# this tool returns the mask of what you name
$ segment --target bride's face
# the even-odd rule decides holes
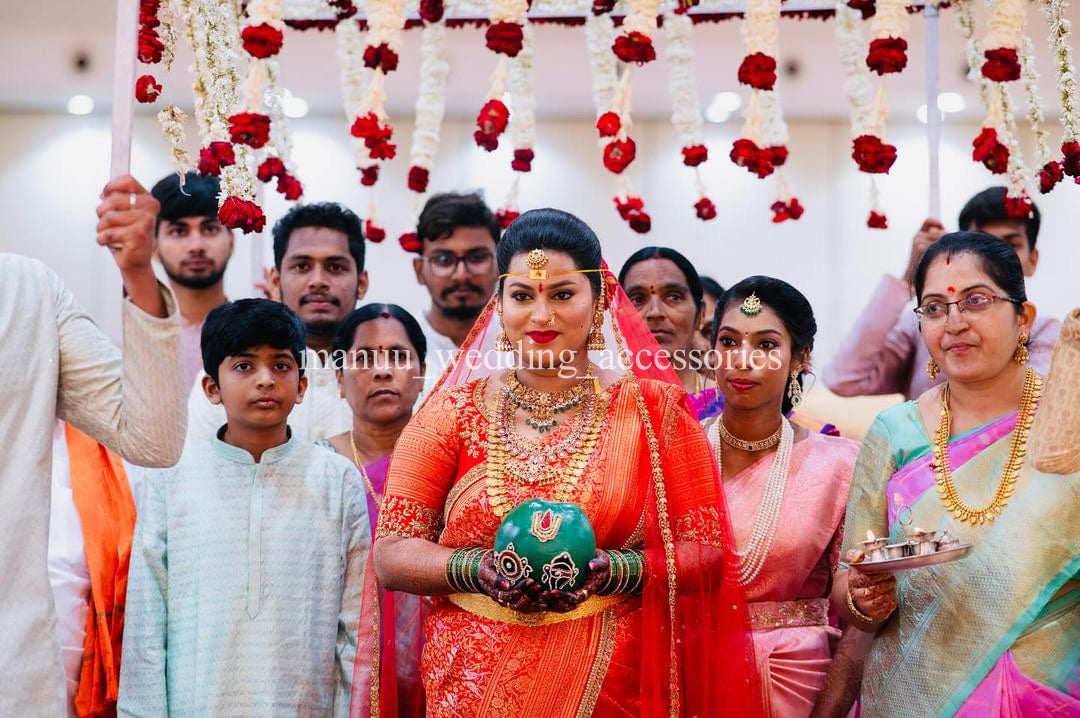
[[[586,274],[572,271],[578,269],[568,254],[550,250],[545,252],[548,260],[546,267],[548,278],[543,280],[528,280],[527,253],[518,253],[510,262],[508,272],[514,275],[505,278],[500,297],[503,326],[508,338],[520,355],[520,362],[525,368],[548,369],[571,363],[586,352],[585,347],[595,311],[594,295]]]

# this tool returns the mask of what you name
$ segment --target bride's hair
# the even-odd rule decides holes
[[[504,232],[497,246],[496,256],[499,275],[507,273],[511,261],[516,255],[538,249],[562,252],[570,256],[577,269],[600,269],[602,260],[600,243],[595,233],[585,222],[570,213],[550,208],[529,210],[520,215]],[[588,280],[595,296],[600,292],[602,272],[589,272],[584,275]],[[499,281],[500,293],[506,277],[501,277]]]

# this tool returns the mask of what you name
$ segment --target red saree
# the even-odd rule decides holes
[[[762,708],[745,599],[732,573],[731,531],[710,448],[677,383],[643,376],[636,365],[605,385],[608,398],[601,436],[569,498],[585,508],[601,548],[644,548],[648,566],[642,595],[594,596],[569,614],[520,615],[476,593],[433,598],[424,624],[424,647],[420,666],[428,716],[684,716],[760,716]],[[426,539],[448,547],[491,546],[501,518],[488,494],[487,448],[493,378],[484,377],[461,382],[432,396],[401,435],[391,463],[376,537],[402,536]],[[380,661],[370,606],[366,601],[358,647],[351,711],[353,716],[398,715],[402,712],[393,677],[402,673]],[[635,353],[649,333],[617,286],[607,285],[616,324],[605,326],[615,342]],[[555,484],[527,484],[506,473],[505,485],[510,505],[532,497],[555,498]],[[490,339],[490,304],[465,345],[476,347]],[[558,441],[564,426],[544,441]]]

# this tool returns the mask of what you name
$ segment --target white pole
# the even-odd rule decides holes
[[[940,188],[940,167],[939,158],[941,127],[941,116],[938,106],[939,87],[940,83],[939,72],[939,9],[936,0],[928,0],[924,7],[926,31],[926,80],[927,114],[928,170],[929,217],[941,219]]]
[[[127,174],[130,168],[135,71],[137,48],[136,38],[138,11],[138,0],[117,0],[117,10],[114,49],[114,71],[112,99],[112,140],[110,174],[110,179]]]

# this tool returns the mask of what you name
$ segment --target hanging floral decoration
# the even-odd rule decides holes
[[[871,40],[866,56],[866,63],[869,69],[881,75],[901,72],[907,66],[907,45],[906,36],[909,25],[907,13],[906,0],[878,0],[871,24]]]
[[[1073,61],[1071,39],[1071,22],[1063,16],[1068,0],[1040,0],[1039,5],[1049,27],[1049,42],[1054,60],[1058,91],[1062,108],[1061,121],[1063,127],[1062,158],[1059,163],[1062,174],[1073,177],[1075,182],[1080,184],[1080,112],[1078,104],[1076,69]],[[1056,169],[1044,167],[1043,170],[1052,175],[1056,173]]]
[[[886,116],[885,84],[879,83],[876,91],[864,56],[866,44],[859,25],[859,10],[843,0],[837,0],[835,35],[845,76],[844,87],[849,106],[852,142],[852,157],[860,171],[870,175],[870,209],[866,224],[872,229],[887,229],[887,216],[879,205],[877,187],[873,175],[887,173],[897,158],[896,147],[885,142]]]
[[[492,0],[489,4],[489,27],[486,35],[487,47],[499,56],[490,79],[485,101],[477,116],[474,140],[478,146],[490,153],[499,146],[499,138],[509,126],[510,112],[504,101],[506,94],[510,59],[518,56],[524,45],[524,29],[529,0]]]
[[[175,27],[175,16],[169,0],[149,0],[148,0],[140,0],[139,5],[137,40],[137,58],[140,63],[148,65],[163,63],[167,71],[170,67],[174,56],[176,36]],[[143,74],[136,80],[135,97],[138,102],[147,104],[155,102],[161,94],[162,86],[151,74]]]
[[[187,33],[192,46],[194,61],[194,97],[195,115],[201,142],[199,169],[205,174],[221,174],[219,218],[228,228],[240,229],[245,233],[262,231],[267,219],[255,201],[254,179],[251,169],[251,145],[263,143],[263,131],[269,124],[242,110],[241,83],[237,64],[241,43],[238,18],[235,5],[229,0],[190,0],[187,4]],[[253,83],[249,82],[244,95],[249,94]]]
[[[688,14],[670,13],[664,16],[664,26],[667,38],[667,58],[670,75],[669,83],[673,107],[672,122],[682,146],[681,151],[683,164],[693,169],[698,200],[693,206],[696,216],[703,221],[714,219],[717,214],[714,203],[708,198],[700,167],[708,158],[708,150],[704,143],[703,122],[693,70],[694,55],[691,42],[692,22]]]
[[[984,78],[996,82],[1006,82],[1021,79],[1021,67],[1019,53],[1026,17],[1026,0],[990,0],[989,6],[988,29],[982,43],[984,61],[981,66],[981,73]]]
[[[497,211],[496,216],[502,227],[506,228],[520,214],[518,203],[521,175],[530,172],[535,155],[534,148],[535,140],[536,102],[533,90],[533,42],[531,25],[525,25],[523,44],[518,54],[510,61],[508,83],[513,111],[511,116],[510,127],[514,151],[512,156],[511,167],[515,175],[501,209]]]

